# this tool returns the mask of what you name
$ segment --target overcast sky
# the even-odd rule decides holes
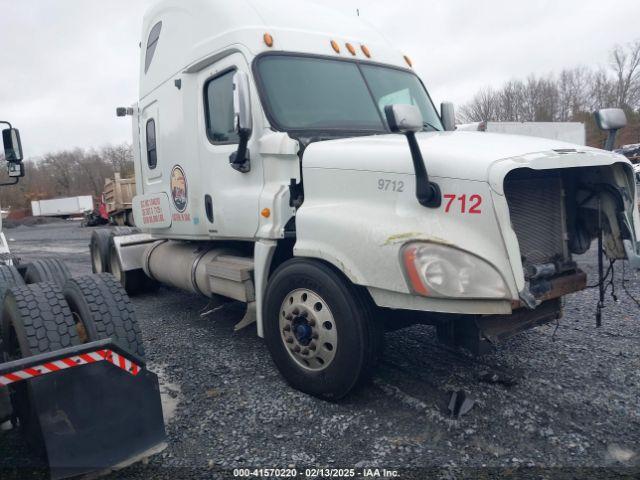
[[[0,0],[0,119],[10,120],[20,129],[26,155],[30,157],[74,147],[99,147],[106,144],[130,141],[130,122],[115,117],[115,107],[129,105],[136,100],[138,49],[142,15],[153,0]],[[394,0],[322,0],[324,4],[355,16],[356,10],[410,56],[436,103],[446,100],[461,104],[469,100],[479,88],[489,85],[497,87],[510,78],[521,78],[533,73],[539,75],[582,64],[595,66],[607,64],[609,50],[617,43],[625,43],[640,38],[640,0],[481,0]]]

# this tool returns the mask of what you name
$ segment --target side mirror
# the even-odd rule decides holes
[[[9,177],[17,179],[21,178],[25,176],[25,168],[24,163],[20,162],[21,163],[9,163],[8,166],[7,172]]]
[[[385,113],[390,130],[394,133],[400,133],[405,135],[408,141],[415,173],[416,185],[416,197],[421,205],[431,208],[440,208],[442,201],[441,190],[437,184],[430,182],[426,168],[416,136],[416,132],[422,131],[424,127],[424,122],[421,112],[418,107],[412,105],[398,104],[385,106]]]
[[[248,149],[248,142],[252,134],[252,118],[251,107],[250,86],[249,77],[247,73],[238,70],[234,75],[233,80],[234,131],[239,135],[239,141],[238,150],[230,156],[230,165],[236,170],[242,173],[247,173],[251,170],[250,161],[250,153]]]
[[[442,121],[445,131],[456,131],[455,120],[455,108],[453,103],[449,102],[442,102],[441,105],[441,117]]]
[[[608,136],[605,145],[605,149],[611,151],[613,150],[618,130],[625,127],[627,124],[627,119],[623,110],[618,108],[610,108],[606,109],[602,109],[595,112],[595,120],[598,127],[604,131],[608,131]]]
[[[400,133],[405,134],[412,131],[414,133],[423,130],[424,126],[422,114],[418,107],[406,104],[394,104],[385,107],[385,112],[390,130],[394,133]]]
[[[20,163],[23,159],[23,154],[19,131],[14,128],[9,128],[2,131],[3,142],[4,146],[5,159],[10,163]]]

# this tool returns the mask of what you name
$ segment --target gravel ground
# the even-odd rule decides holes
[[[640,477],[640,332],[640,314],[637,306],[620,288],[620,268],[616,270],[618,302],[608,295],[601,329],[595,329],[596,288],[568,297],[560,324],[541,327],[516,337],[480,359],[438,345],[433,327],[419,326],[387,334],[384,360],[373,381],[339,403],[327,403],[289,389],[273,366],[265,346],[251,328],[234,334],[233,326],[243,315],[242,307],[236,304],[203,318],[199,314],[207,307],[207,299],[169,289],[134,299],[150,366],[161,377],[170,446],[161,454],[112,476],[116,478],[228,478],[235,467],[360,467],[400,468],[403,478],[443,478],[516,476],[529,478]],[[90,272],[88,245],[91,230],[71,223],[22,227],[6,231],[12,250],[25,260],[56,255],[64,257],[75,275]],[[450,392],[462,390],[476,402],[472,410],[456,421],[445,413]],[[0,443],[5,465],[28,462],[18,439],[10,433]],[[512,386],[482,382],[480,377],[488,371],[516,380]],[[596,257],[593,251],[578,260],[594,282]],[[640,285],[636,276],[627,273],[629,291],[640,299]]]

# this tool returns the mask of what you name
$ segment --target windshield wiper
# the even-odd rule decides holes
[[[432,129],[434,131],[442,131],[430,123],[425,121],[424,123],[423,121],[423,127],[427,128],[427,127]]]

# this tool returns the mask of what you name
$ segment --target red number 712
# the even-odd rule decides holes
[[[450,213],[453,205],[456,200],[460,203],[460,210],[462,214],[482,214],[481,207],[483,200],[481,195],[475,194],[467,198],[466,194],[459,196],[452,194],[445,194],[444,196],[446,200],[448,200],[445,206],[445,213]]]

